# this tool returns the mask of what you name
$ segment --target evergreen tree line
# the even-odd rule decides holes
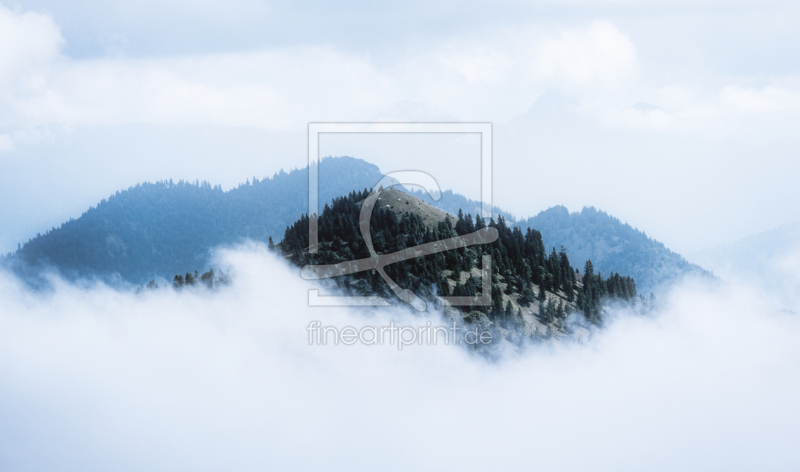
[[[230,281],[230,277],[221,270],[215,273],[213,269],[208,269],[210,270],[200,275],[196,270],[193,274],[188,272],[184,275],[179,274],[175,275],[171,283],[165,286],[170,287],[176,290],[180,290],[186,287],[192,287],[197,286],[211,289],[229,285]],[[153,290],[161,288],[155,280],[151,280],[147,283],[138,287],[136,293],[140,293],[145,290]]]
[[[539,316],[546,323],[565,318],[571,307],[578,306],[591,321],[599,321],[600,307],[607,298],[630,300],[637,295],[633,279],[615,274],[605,280],[593,271],[588,260],[583,278],[571,265],[565,248],[546,250],[540,232],[531,228],[510,227],[502,215],[488,220],[460,211],[454,222],[448,214],[445,220],[429,227],[417,213],[405,213],[399,216],[388,208],[375,207],[370,222],[373,245],[377,253],[385,254],[424,244],[474,232],[487,226],[496,228],[499,236],[496,242],[432,254],[388,265],[384,270],[401,287],[412,290],[420,297],[433,300],[435,295],[473,296],[480,295],[482,284],[478,271],[484,254],[492,255],[492,305],[476,309],[491,319],[508,323],[521,318],[520,309],[514,310],[507,298],[504,304],[502,294],[519,294],[518,305],[527,307],[536,302],[540,303]],[[336,198],[326,205],[318,219],[318,254],[308,254],[309,217],[305,215],[285,229],[282,241],[277,245],[271,244],[298,266],[309,264],[331,264],[369,257],[369,252],[359,230],[360,205],[369,194],[369,189]],[[334,278],[339,286],[352,292],[392,297],[392,293],[376,271],[365,272]],[[547,297],[548,292],[556,296]]]
[[[521,228],[533,227],[540,231],[547,247],[553,243],[563,244],[571,249],[570,255],[573,260],[585,261],[591,259],[596,271],[610,274],[616,272],[623,273],[636,279],[638,292],[647,292],[691,273],[703,277],[713,277],[710,273],[687,261],[681,256],[671,251],[661,243],[649,237],[643,232],[604,212],[591,207],[585,207],[579,212],[570,213],[564,206],[557,206],[541,212],[534,217],[518,222]]]
[[[152,183],[142,183],[112,194],[81,215],[20,245],[15,253],[4,264],[26,280],[40,280],[43,287],[48,282],[38,275],[46,268],[56,268],[63,277],[73,280],[84,277],[101,279],[115,285],[119,277],[137,286],[159,276],[182,274],[189,268],[207,268],[211,266],[210,249],[250,240],[266,243],[270,235],[279,235],[307,209],[308,183],[308,168],[277,173],[271,178],[252,178],[235,188],[223,190],[221,186],[197,180],[189,181],[169,180]],[[323,202],[378,181],[383,177],[377,166],[352,158],[325,158],[319,164],[320,181],[319,198]]]
[[[577,307],[582,310],[588,320],[595,322],[599,321],[601,310],[605,300],[609,298],[627,301],[635,299],[637,295],[635,282],[633,278],[626,276],[621,276],[617,273],[613,274],[604,280],[601,274],[595,274],[591,259],[585,263],[582,281],[582,290],[578,290]]]

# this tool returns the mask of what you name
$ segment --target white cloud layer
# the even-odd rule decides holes
[[[794,470],[800,465],[796,444],[800,429],[800,325],[795,314],[782,313],[756,293],[688,283],[671,295],[662,311],[650,319],[621,313],[586,345],[562,343],[533,347],[494,363],[450,346],[418,346],[398,352],[395,346],[308,346],[306,327],[312,319],[330,326],[380,325],[390,321],[423,324],[427,319],[392,310],[373,315],[347,309],[307,308],[306,283],[259,247],[247,247],[223,255],[237,275],[233,286],[216,294],[157,292],[140,297],[99,286],[78,287],[61,283],[47,296],[30,294],[6,274],[0,281],[0,466],[4,470],[320,470],[446,470],[483,469],[528,470]]]
[[[29,11],[23,12],[13,12],[0,5],[0,79],[1,83],[19,78],[25,79],[28,71],[40,67],[45,67],[56,58],[63,43],[63,39],[58,27],[49,16]]]
[[[742,117],[788,111],[797,114],[799,90],[792,81],[758,86],[736,83],[695,83],[688,86],[702,89],[702,98],[674,90],[686,88],[682,80],[670,83],[670,77],[652,77],[643,67],[635,40],[609,20],[598,20],[571,26],[554,26],[534,22],[505,29],[485,30],[470,36],[456,36],[411,50],[388,61],[331,45],[289,45],[244,52],[218,54],[206,53],[158,58],[116,56],[77,60],[63,54],[64,42],[58,27],[47,15],[30,12],[13,12],[0,5],[2,38],[0,50],[0,79],[6,84],[0,125],[17,132],[37,127],[115,124],[136,122],[178,125],[211,124],[229,126],[252,126],[273,130],[295,130],[314,120],[362,120],[379,115],[403,101],[419,102],[459,119],[508,120],[525,111],[544,90],[555,89],[578,100],[580,111],[611,126],[728,133],[735,132]],[[640,101],[655,101],[658,113],[629,113],[630,106]]]
[[[619,31],[615,25],[606,21],[597,21],[585,29],[562,31],[558,37],[545,39],[535,46],[535,52],[531,73],[534,78],[552,79],[568,88],[595,85],[617,87],[626,85],[635,73],[637,64],[635,47],[629,38]]]

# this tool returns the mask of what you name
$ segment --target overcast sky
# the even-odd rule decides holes
[[[564,204],[573,212],[589,204],[607,211],[683,253],[741,238],[800,218],[800,151],[800,7],[794,2],[739,1],[485,2],[297,2],[149,0],[133,2],[36,0],[0,2],[0,253],[82,212],[113,192],[145,180],[205,179],[228,188],[250,177],[305,165],[308,121],[480,121],[494,124],[494,203],[520,216],[530,216],[552,205]],[[382,156],[380,143],[352,143],[353,155],[377,162],[383,171],[391,171],[397,148]],[[451,176],[452,188],[470,188],[473,171]],[[339,141],[332,149],[344,152],[349,145]],[[471,150],[463,159],[474,162]]]

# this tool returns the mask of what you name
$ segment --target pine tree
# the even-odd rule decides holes
[[[476,216],[475,229],[478,230],[482,229],[486,227],[486,225],[482,217],[478,214]]]
[[[183,287],[185,282],[183,276],[181,275],[176,275],[173,280],[173,287],[177,289]]]
[[[565,309],[564,305],[562,301],[559,301],[556,312],[556,316],[558,319],[562,319],[566,317]]]
[[[213,287],[214,275],[213,269],[210,269],[209,271],[203,274],[200,278],[201,282],[205,284],[207,287],[211,288]]]
[[[507,299],[504,311],[504,316],[506,320],[511,320],[513,316],[513,308],[510,302],[511,301]]]
[[[456,234],[461,235],[468,234],[467,222],[461,209],[459,209],[458,214],[457,221],[455,225]]]

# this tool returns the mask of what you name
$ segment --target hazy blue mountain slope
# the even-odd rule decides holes
[[[117,193],[85,212],[82,216],[29,241],[10,260],[19,273],[46,265],[55,267],[68,276],[100,276],[105,278],[116,273],[130,282],[142,283],[154,277],[207,268],[209,261],[209,249],[216,246],[235,243],[247,238],[266,242],[271,235],[277,242],[282,236],[286,228],[308,209],[308,174],[305,168],[277,174],[270,179],[256,180],[226,192],[205,183],[166,182],[141,184]],[[358,159],[343,157],[324,159],[320,165],[320,201],[325,202],[354,190],[374,187],[382,176],[377,166]]]
[[[152,278],[208,268],[211,248],[250,239],[266,242],[271,235],[276,243],[284,235],[285,229],[307,211],[308,172],[304,169],[282,172],[268,179],[253,181],[226,192],[207,183],[166,182],[141,184],[119,192],[91,208],[80,217],[31,240],[6,261],[19,273],[37,273],[42,266],[53,266],[69,277],[96,276],[107,279],[117,276],[137,284],[146,282]],[[530,227],[540,231],[548,248],[564,245],[569,251],[570,259],[580,268],[587,259],[592,259],[596,271],[608,274],[614,272],[635,277],[641,293],[688,272],[706,273],[656,241],[605,213],[590,208],[570,215],[564,207],[555,207],[518,224],[523,229]],[[322,160],[320,166],[320,201],[321,205],[355,190],[371,189],[383,177],[378,167],[359,159],[341,157]],[[417,192],[410,192],[454,215],[460,209],[475,216],[479,211],[478,203],[446,190],[437,203]],[[512,223],[514,218],[502,210],[494,209]]]
[[[800,295],[800,288],[793,284],[794,276],[800,268],[800,220],[771,230],[756,234],[726,245],[701,250],[687,255],[689,259],[708,268],[725,280],[733,282],[759,286],[764,293],[768,293],[776,300],[788,305]]]
[[[534,228],[541,232],[546,248],[565,246],[570,255],[570,259],[580,266],[579,261],[592,260],[595,270],[604,274],[615,272],[633,277],[636,281],[640,293],[656,291],[658,287],[689,273],[711,276],[711,274],[700,267],[690,263],[678,254],[671,251],[661,243],[650,238],[644,233],[593,207],[584,208],[581,212],[570,213],[564,206],[555,206],[517,224],[522,228]]]
[[[792,254],[800,252],[800,220],[774,229],[750,236],[729,244],[697,251],[688,255],[690,259],[714,271],[723,277],[732,276],[738,273],[745,274],[763,274],[770,271],[774,264]]]
[[[404,190],[408,193],[435,207],[445,211],[453,215],[457,215],[458,211],[462,210],[465,214],[469,213],[473,216],[479,215],[481,211],[481,203],[461,195],[448,190],[443,191],[439,200],[435,201],[426,193],[419,190]],[[494,206],[493,211],[493,215],[502,215],[506,221],[512,223],[516,221],[515,217],[509,213]]]

